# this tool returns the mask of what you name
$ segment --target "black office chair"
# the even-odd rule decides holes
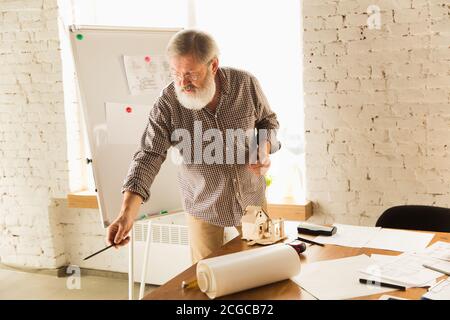
[[[419,205],[402,205],[392,207],[383,212],[383,214],[377,219],[376,226],[378,227],[413,230],[441,232],[450,232],[450,208]]]

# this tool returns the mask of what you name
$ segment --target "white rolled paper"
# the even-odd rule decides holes
[[[289,245],[285,244],[276,244],[269,246],[230,254],[202,260],[198,262],[196,271],[199,288],[203,292],[211,299],[233,293],[291,278],[300,273],[300,259],[296,250]]]

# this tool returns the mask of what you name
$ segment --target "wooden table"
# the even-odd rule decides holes
[[[218,298],[215,300],[225,300],[229,299],[238,300],[310,300],[315,298],[291,280],[286,280],[248,290]],[[144,300],[209,300],[208,296],[197,288],[185,289],[180,288],[182,281],[191,281],[196,279],[196,263],[177,276],[144,297]],[[375,254],[396,255],[400,254],[399,252],[384,250],[364,248],[354,248],[331,245],[326,245],[323,247],[311,244],[301,256],[301,260],[302,264],[319,261],[335,259],[365,254]],[[240,251],[250,250],[256,246],[248,246],[240,237],[236,237],[222,247],[216,252],[208,257],[213,257]],[[405,291],[398,290],[387,293],[387,294],[409,299],[419,299],[427,290],[424,288],[412,288]],[[450,233],[435,233],[435,236],[430,244],[439,241],[450,242]],[[374,295],[356,298],[367,300],[378,299],[382,294]],[[289,243],[293,238],[285,240]],[[447,277],[443,276],[437,280]]]

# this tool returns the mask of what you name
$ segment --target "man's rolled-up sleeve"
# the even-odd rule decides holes
[[[171,144],[170,114],[164,104],[161,96],[155,104],[149,114],[147,125],[141,139],[140,146],[133,156],[127,175],[122,186],[121,192],[129,191],[137,194],[141,196],[145,203],[150,197],[150,188],[162,164],[165,160],[167,155],[167,151]]]
[[[258,130],[258,141],[262,141],[266,140],[270,142],[271,146],[270,154],[271,154],[277,151],[281,148],[281,144],[277,137],[277,131],[279,128],[279,123],[277,119],[277,116],[271,109],[267,99],[262,90],[258,80],[254,77],[251,78],[252,84],[252,90],[254,95],[256,110],[257,121],[256,122],[256,127]]]

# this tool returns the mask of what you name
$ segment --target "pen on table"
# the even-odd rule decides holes
[[[189,282],[185,281],[182,281],[181,286],[181,288],[186,289],[195,288],[199,287],[198,286],[197,280],[194,280]]]
[[[427,268],[431,270],[439,272],[450,276],[450,272],[448,270],[444,270],[440,268],[436,267],[432,266],[434,265],[423,264],[423,267]]]
[[[365,279],[360,278],[359,281],[360,283],[365,284],[390,288],[397,289],[405,291],[406,289],[406,287],[398,285],[388,283],[380,282],[375,280],[371,280]]]
[[[298,240],[308,243],[317,245],[322,246],[323,246],[325,245],[314,241],[299,237],[297,237],[297,241]]]

